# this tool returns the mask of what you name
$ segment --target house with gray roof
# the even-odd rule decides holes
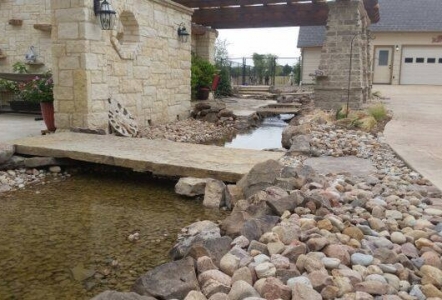
[[[370,41],[370,52],[372,59],[372,77],[373,84],[382,84],[405,85],[409,84],[428,85],[442,85],[442,0],[379,0],[381,20],[376,24],[372,24],[369,28],[374,39]],[[310,26],[308,27],[301,27],[298,40],[298,46],[302,52],[302,84],[313,84],[313,77],[309,76],[318,68],[326,30],[324,26]]]

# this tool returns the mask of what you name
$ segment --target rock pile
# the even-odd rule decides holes
[[[44,182],[47,178],[62,177],[70,176],[66,173],[62,173],[61,165],[69,164],[68,160],[61,160],[50,157],[25,157],[14,155],[14,147],[6,144],[0,144],[0,193],[25,188],[26,185],[40,183]]]
[[[380,173],[364,178],[332,174],[323,177],[307,166],[284,166],[275,161],[268,161],[254,167],[236,186],[242,196],[235,203],[231,215],[224,220],[219,228],[216,224],[207,221],[195,223],[185,229],[171,252],[173,258],[178,260],[149,271],[137,281],[133,290],[142,296],[160,299],[294,299],[442,299],[442,209],[431,205],[442,203],[441,192],[418,181],[406,180],[390,181],[390,176]]]
[[[218,140],[223,140],[237,132],[234,123],[224,124],[211,123],[204,121],[192,119],[187,119],[172,123],[161,125],[153,125],[146,128],[140,129],[140,137],[151,139],[165,139],[178,142],[195,143],[205,143]]]

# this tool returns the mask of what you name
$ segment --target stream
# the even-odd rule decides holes
[[[224,218],[222,211],[205,209],[200,201],[182,198],[174,193],[174,183],[156,180],[140,174],[124,175],[116,172],[112,174],[76,174],[67,180],[43,185],[28,187],[24,190],[0,195],[0,299],[89,299],[102,291],[110,289],[128,292],[136,279],[150,269],[169,260],[168,253],[182,228],[198,220],[219,220]],[[129,241],[127,236],[139,232],[139,241]]]

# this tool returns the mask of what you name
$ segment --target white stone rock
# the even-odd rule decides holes
[[[275,276],[276,272],[276,268],[275,267],[272,263],[268,262],[264,262],[264,263],[259,264],[255,267],[255,271],[257,275],[258,278],[263,278]]]
[[[240,262],[240,258],[230,253],[227,253],[221,258],[220,263],[220,269],[226,274],[230,276],[232,276],[234,273],[239,267]]]
[[[219,208],[225,205],[225,195],[226,185],[221,181],[213,179],[209,179],[206,184],[204,197],[203,204],[205,207],[214,208]]]
[[[185,178],[180,178],[178,182],[175,186],[175,193],[186,196],[190,197],[194,197],[199,195],[203,195],[205,190],[206,184],[208,180],[207,178],[203,178],[183,177]]]
[[[406,243],[406,239],[405,235],[400,232],[393,232],[391,235],[391,240],[393,243],[400,244],[400,245]]]

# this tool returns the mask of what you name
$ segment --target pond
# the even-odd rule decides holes
[[[281,148],[281,141],[282,133],[287,124],[284,120],[290,120],[294,115],[279,115],[277,116],[264,118],[262,123],[259,126],[259,127],[246,133],[241,133],[235,136],[232,141],[225,144],[225,147],[232,148],[252,149],[257,150],[270,149],[274,149]]]
[[[174,193],[173,183],[152,179],[151,177],[134,174],[113,173],[113,175],[105,174],[77,174],[67,180],[34,187],[0,196],[0,299],[88,299],[107,289],[129,291],[135,280],[148,270],[168,260],[168,252],[175,241],[180,228],[202,219],[216,220],[223,219],[223,211],[203,209],[200,201],[181,198]],[[127,236],[139,232],[139,241],[130,241]]]

